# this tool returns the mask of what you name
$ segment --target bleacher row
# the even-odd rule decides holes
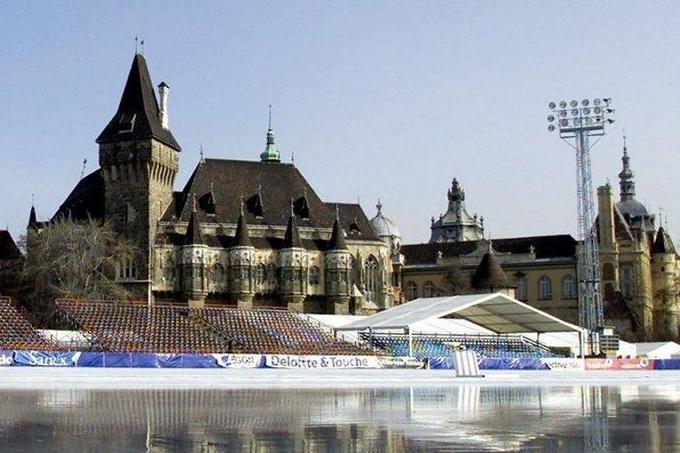
[[[452,356],[454,351],[462,349],[474,351],[480,357],[529,358],[541,358],[558,357],[548,350],[528,341],[524,337],[510,336],[478,335],[437,335],[413,334],[411,340],[412,356],[420,359]],[[409,356],[409,337],[404,334],[373,334],[361,333],[360,337],[374,347],[383,350],[389,355],[398,356]]]
[[[0,297],[0,349],[14,350],[15,349],[34,350],[53,351],[57,349],[56,345],[43,339],[36,331],[33,327],[13,304],[11,299],[6,297]]]
[[[241,310],[225,307],[190,308],[173,305],[153,305],[125,302],[102,302],[59,300],[56,304],[58,313],[63,320],[92,340],[81,350],[139,353],[239,353],[272,354],[377,355],[409,356],[409,337],[403,334],[360,334],[360,343],[356,344],[336,339],[331,331],[298,314],[280,310],[263,309]],[[414,334],[412,338],[412,355],[418,359],[452,356],[454,351],[462,348],[474,351],[481,357],[534,358],[556,357],[547,350],[521,337],[480,335],[432,335]],[[73,349],[63,343],[58,345],[42,337],[9,298],[0,297],[0,349],[13,350],[38,350],[49,351]]]
[[[376,352],[334,338],[331,332],[325,331],[297,314],[279,310],[256,309],[250,310],[240,310],[233,308],[191,308],[169,305],[157,305],[149,307],[145,304],[98,302],[88,302],[61,300],[57,302],[58,311],[68,322],[98,339],[97,349],[116,352],[191,353],[211,353],[318,354],[350,355],[373,354]]]

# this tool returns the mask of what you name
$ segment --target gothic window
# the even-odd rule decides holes
[[[520,275],[517,277],[516,284],[515,297],[521,301],[528,301],[528,290],[527,279],[525,275]]]
[[[267,274],[266,276],[266,268],[264,264],[258,264],[256,271],[256,283],[259,285],[264,285]]]
[[[371,255],[366,261],[364,265],[365,289],[365,300],[369,302],[375,301],[378,290],[378,275],[379,269],[378,262],[375,257]]]
[[[173,261],[168,261],[164,263],[163,270],[163,280],[168,283],[172,283],[174,281],[175,277],[175,265]]]
[[[137,279],[137,266],[134,260],[125,260],[119,269],[119,279]]]
[[[224,278],[224,267],[220,264],[218,263],[213,266],[212,273],[212,277],[213,283],[219,284],[223,282]]]
[[[320,270],[317,266],[313,266],[310,268],[309,275],[309,281],[311,285],[319,285],[320,281]]]
[[[571,275],[568,275],[562,278],[562,299],[576,299],[577,297],[575,278]]]
[[[628,266],[622,267],[621,272],[621,292],[624,298],[628,299],[633,296],[633,275],[632,268]]]
[[[541,276],[538,281],[538,296],[539,300],[547,300],[552,299],[552,283],[550,278],[546,276]]]
[[[433,282],[428,280],[429,281],[426,281],[423,287],[423,297],[429,298],[434,296],[434,286]]]
[[[418,296],[418,288],[416,283],[412,281],[408,281],[406,285],[406,297],[407,301],[415,300]]]

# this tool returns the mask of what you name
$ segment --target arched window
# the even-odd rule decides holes
[[[545,300],[552,299],[552,283],[549,277],[545,276],[541,276],[538,281],[538,298],[541,300]]]
[[[429,281],[426,281],[423,287],[423,297],[429,298],[434,296],[434,287],[435,289],[433,282],[428,280]]]
[[[319,285],[320,281],[320,270],[317,266],[313,266],[310,268],[309,275],[309,283],[312,285]]]
[[[221,284],[224,280],[225,275],[224,274],[224,268],[220,263],[216,263],[213,267],[212,272],[212,279],[213,283],[217,284]]]
[[[415,300],[418,296],[418,288],[416,283],[412,281],[408,281],[406,285],[406,297],[407,301]]]
[[[574,276],[570,275],[562,277],[562,299],[577,299],[577,294],[575,280]]]
[[[522,275],[518,275],[516,281],[515,297],[521,301],[528,301],[528,289],[527,280],[526,276]]]
[[[365,300],[371,302],[375,301],[376,296],[378,291],[378,262],[375,257],[371,255],[366,261],[364,265],[365,289]]]

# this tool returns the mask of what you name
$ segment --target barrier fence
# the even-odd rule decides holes
[[[367,369],[425,366],[431,369],[455,369],[455,361],[453,357],[444,357],[430,358],[424,363],[405,358],[369,356],[302,355],[266,354],[162,354],[138,353],[26,351],[17,350],[13,351],[0,351],[0,366],[68,367],[123,368],[286,368]],[[541,370],[564,371],[633,370],[680,370],[680,359],[588,359],[556,358],[533,359],[499,358],[480,358],[477,363],[480,370]]]

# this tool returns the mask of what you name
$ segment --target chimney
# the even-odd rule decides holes
[[[169,129],[168,107],[168,103],[169,87],[165,82],[161,82],[158,87],[159,91],[160,103],[160,108],[159,117],[161,124],[164,129]]]

